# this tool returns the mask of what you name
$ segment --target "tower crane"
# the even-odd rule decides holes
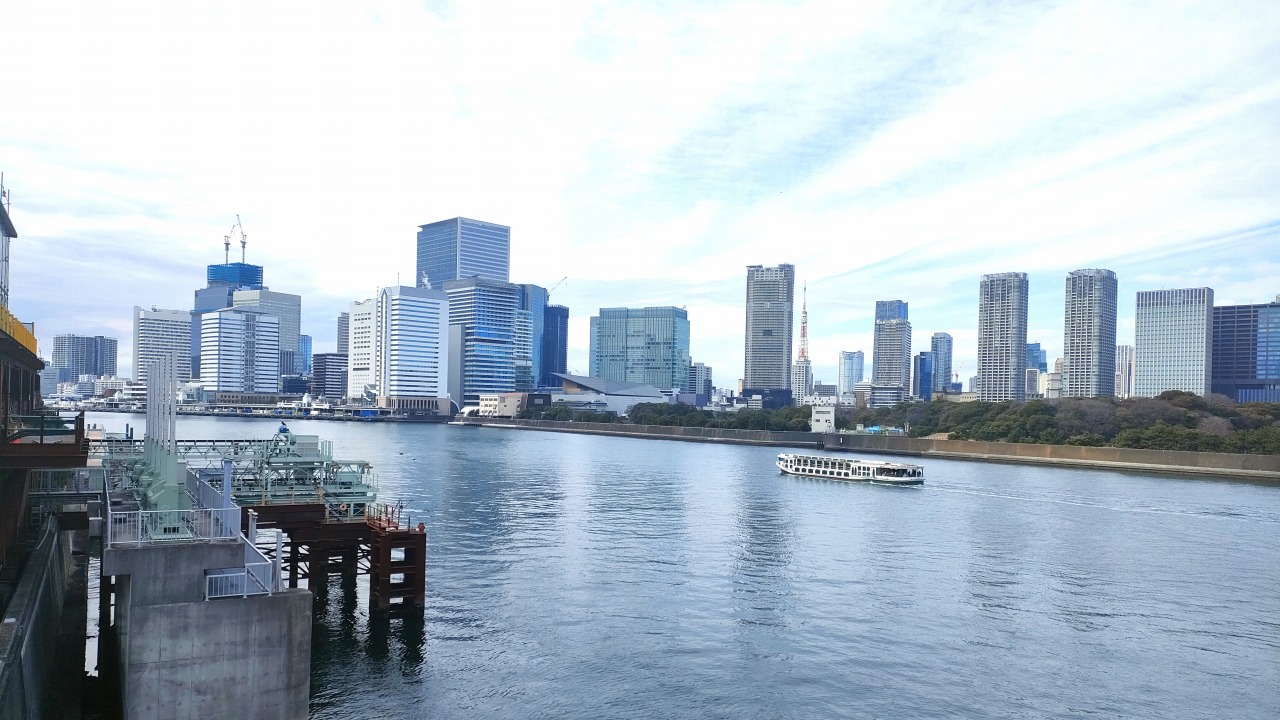
[[[236,218],[236,222],[230,229],[227,235],[224,236],[224,262],[229,264],[229,253],[232,235],[239,229],[240,241],[242,249],[242,258],[241,262],[244,263],[246,259],[246,254],[247,236],[244,231],[239,215],[237,213]]]
[[[549,300],[551,293],[563,283],[568,280],[567,276],[563,277],[548,288],[547,292]]]

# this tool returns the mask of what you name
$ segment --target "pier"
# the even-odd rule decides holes
[[[312,436],[283,432],[263,440],[174,440],[173,452],[195,479],[218,490],[207,502],[217,503],[225,491],[242,513],[241,523],[257,532],[277,529],[282,535],[278,550],[269,534],[260,548],[267,557],[281,562],[284,584],[297,589],[303,580],[313,593],[324,594],[331,575],[355,576],[366,573],[370,578],[370,600],[374,609],[399,614],[422,611],[425,604],[425,568],[426,530],[401,507],[377,502],[377,479],[371,465],[365,461],[335,459],[331,442]],[[138,483],[133,476],[145,449],[143,441],[105,439],[91,442],[90,456],[101,460],[107,485],[127,490]]]

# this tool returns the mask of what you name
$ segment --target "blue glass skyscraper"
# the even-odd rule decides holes
[[[908,303],[900,300],[883,300],[881,301],[876,301],[875,312],[875,321],[908,320]]]
[[[448,281],[473,277],[505,283],[509,281],[510,241],[510,227],[459,217],[420,226],[417,235],[417,285],[440,289]]]
[[[1048,373],[1047,355],[1047,351],[1043,350],[1039,342],[1027,343],[1026,350],[1027,368],[1036,368],[1042,373]]]
[[[507,392],[515,390],[516,319],[520,308],[522,289],[518,285],[473,277],[443,282],[443,289],[449,297],[449,391],[451,399],[460,406],[478,403],[480,394]]]
[[[522,284],[521,289],[520,311],[526,313],[530,327],[530,356],[531,364],[530,383],[531,389],[539,384],[544,374],[545,317],[549,295],[547,289],[533,284]]]
[[[245,263],[233,263],[207,265],[207,287],[195,290],[192,317],[191,361],[192,377],[200,377],[200,318],[202,314],[232,307],[234,291],[243,289],[256,290],[264,289],[263,281],[264,275],[263,267]]]
[[[560,378],[555,377],[554,373],[567,373],[567,344],[569,308],[562,305],[547,305],[545,309],[542,348],[542,375],[538,383],[540,387],[550,387],[562,385]]]
[[[1226,306],[1214,306],[1212,313],[1212,392],[1226,395],[1240,402],[1280,402],[1280,295],[1274,303]]]

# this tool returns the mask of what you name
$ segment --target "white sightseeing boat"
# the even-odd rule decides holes
[[[899,485],[918,485],[924,483],[924,468],[918,465],[813,455],[779,454],[775,463],[783,473],[809,477],[872,482]]]

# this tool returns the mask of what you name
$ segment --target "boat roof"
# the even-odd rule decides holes
[[[890,467],[915,468],[923,468],[923,466],[915,464],[872,460],[866,460],[861,458],[851,457],[843,457],[831,455],[811,455],[792,453],[781,453],[778,458],[804,458],[828,460],[839,460],[866,465],[870,465]]]

